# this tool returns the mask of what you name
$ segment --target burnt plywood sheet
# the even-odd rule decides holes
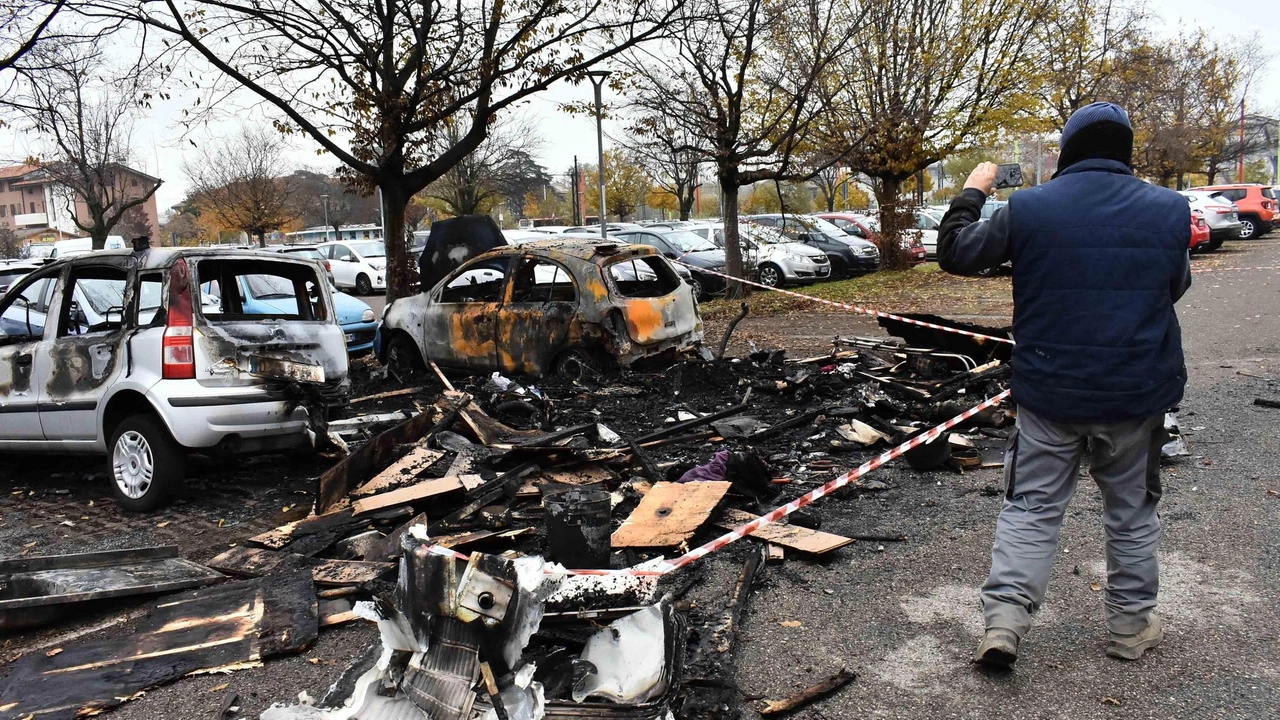
[[[421,444],[414,446],[403,456],[355,490],[352,494],[358,497],[378,494],[392,489],[416,479],[417,475],[445,456],[445,452],[431,449]]]
[[[731,486],[727,481],[681,483],[659,482],[645,495],[637,507],[612,536],[612,548],[636,547],[674,547],[690,539],[699,528],[705,524]]]
[[[209,562],[210,567],[235,575],[249,577],[262,577],[284,572],[309,571],[315,584],[327,586],[357,585],[374,580],[394,570],[394,563],[322,559],[289,553],[237,546],[224,552]]]
[[[850,544],[855,539],[792,525],[774,523],[760,528],[749,536],[787,548],[810,554],[820,555]],[[752,521],[757,517],[749,512],[737,510],[727,510],[716,524],[727,531]]]
[[[464,485],[460,477],[452,476],[422,481],[412,486],[356,500],[351,507],[354,515],[361,516],[375,511],[409,504],[422,501],[436,496],[464,490]]]
[[[26,655],[0,670],[0,712],[6,717],[60,720],[93,715],[123,703],[144,690],[197,671],[253,662],[278,654],[300,651],[315,641],[318,630],[318,611],[310,573],[294,572],[241,582],[233,582],[166,597],[157,602],[135,631],[126,636],[79,642],[65,646],[56,653],[39,652]]]
[[[225,579],[219,572],[177,556],[176,546],[156,547],[12,559],[0,562],[0,630],[8,630],[44,624],[72,611],[76,603],[145,594],[156,594],[204,586]]]

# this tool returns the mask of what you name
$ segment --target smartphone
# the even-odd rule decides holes
[[[999,189],[1021,187],[1024,183],[1022,171],[1020,164],[1014,163],[1008,164],[998,164],[995,179],[994,188]]]

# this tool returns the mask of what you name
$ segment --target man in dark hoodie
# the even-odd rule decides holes
[[[1064,512],[1075,490],[1081,458],[1088,452],[1090,473],[1102,492],[1108,576],[1104,599],[1109,633],[1106,654],[1131,661],[1161,642],[1164,628],[1152,614],[1157,599],[1159,521],[1156,508],[1161,492],[1158,463],[1164,442],[1163,413],[1181,400],[1187,376],[1174,304],[1190,286],[1188,204],[1178,193],[1140,181],[1131,171],[1133,133],[1126,111],[1112,103],[1093,103],[1074,112],[1063,129],[1058,170],[1050,182],[1016,192],[987,222],[978,222],[984,201],[992,191],[997,167],[987,162],[975,169],[941,223],[938,245],[941,268],[964,276],[1012,262],[1014,307],[1013,394],[1019,416],[1005,456],[1005,500],[997,524],[990,574],[981,592],[986,629],[976,660],[990,666],[1010,666],[1046,591]]]

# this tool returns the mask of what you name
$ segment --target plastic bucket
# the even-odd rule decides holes
[[[610,537],[611,502],[609,493],[599,490],[570,490],[544,497],[547,548],[550,559],[560,563],[570,569],[608,568],[611,550]]]

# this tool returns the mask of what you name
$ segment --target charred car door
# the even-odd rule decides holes
[[[36,272],[15,284],[0,302],[0,446],[45,440],[38,416],[39,384],[34,376],[35,358],[39,351],[45,332],[48,303],[61,268],[52,268]]]
[[[515,258],[516,266],[511,278],[509,298],[499,311],[496,337],[497,367],[505,372],[520,372],[536,375],[549,371],[558,355],[581,336],[578,306],[578,290],[572,275],[566,267],[549,259],[532,256]]]
[[[40,417],[46,440],[95,442],[98,435],[99,405],[124,366],[123,346],[126,333],[125,310],[130,298],[133,272],[129,266],[130,258],[114,257],[90,262],[78,262],[69,268],[55,292],[44,342],[35,362],[35,374],[41,390]]]
[[[485,370],[493,368],[497,359],[496,336],[497,317],[505,294],[510,257],[477,259],[460,267],[432,291],[432,296],[423,311],[422,348],[426,357],[435,362],[455,367]]]

